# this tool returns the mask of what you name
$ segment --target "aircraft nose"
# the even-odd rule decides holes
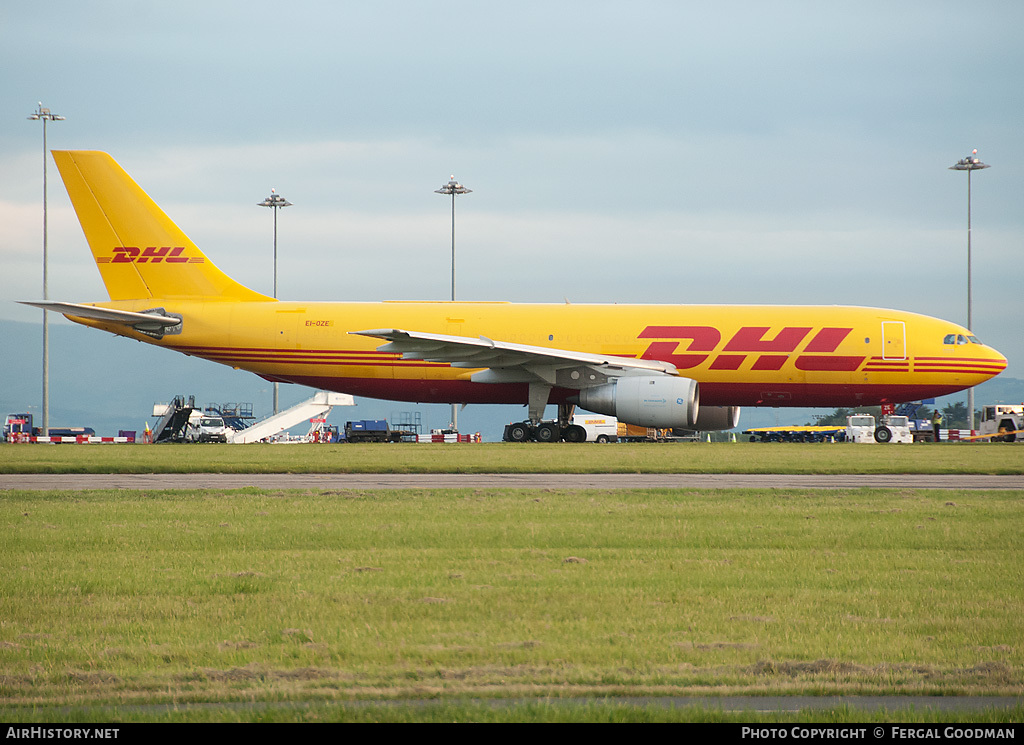
[[[988,362],[985,366],[991,369],[990,376],[993,377],[1003,371],[1007,366],[1008,362],[1005,356],[993,348],[989,347],[988,349],[990,353]]]

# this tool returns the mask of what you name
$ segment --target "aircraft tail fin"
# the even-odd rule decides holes
[[[53,155],[111,300],[177,297],[206,297],[212,299],[250,300],[272,300],[235,281],[218,269],[135,182],[109,154],[96,151],[53,151]]]

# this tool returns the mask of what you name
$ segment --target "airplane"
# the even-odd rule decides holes
[[[374,398],[424,403],[501,403],[527,405],[529,418],[513,430],[513,439],[581,441],[581,432],[568,421],[575,406],[640,426],[708,431],[737,427],[741,406],[804,407],[849,407],[903,402],[949,394],[976,385],[1002,372],[1008,361],[960,325],[916,313],[852,306],[735,305],[527,304],[503,302],[306,302],[277,300],[243,286],[221,271],[106,152],[53,150],[53,155],[111,300],[97,303],[28,302],[84,325],[254,373],[266,379]],[[547,404],[558,405],[557,421],[541,421]]]

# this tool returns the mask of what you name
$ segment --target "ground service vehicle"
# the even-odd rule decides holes
[[[846,437],[846,428],[839,426],[817,425],[806,425],[802,426],[784,426],[753,428],[741,433],[749,436],[751,442],[757,441],[770,443],[775,442],[821,442],[844,441]]]
[[[186,442],[203,443],[217,442],[224,443],[229,441],[232,431],[226,425],[221,415],[208,412],[201,412],[193,410],[190,417],[185,436]]]
[[[318,426],[312,428],[306,438],[311,442],[326,443],[335,443],[339,441],[340,434],[338,425],[328,425],[324,422],[317,422]]]
[[[847,425],[845,431],[845,442],[863,443],[874,442],[874,434],[876,427],[875,418],[870,415],[861,414],[847,417]]]
[[[875,429],[874,436],[875,441],[881,443],[914,443],[914,438],[909,417],[898,415],[885,415],[881,417],[879,426]]]
[[[559,406],[559,426],[567,422],[572,405],[642,427],[707,431],[733,429],[741,406],[802,407],[850,407],[902,402],[949,394],[981,383],[1006,369],[1006,358],[955,323],[903,311],[848,306],[549,304],[490,302],[303,302],[278,300],[246,288],[218,269],[108,154],[89,150],[52,152],[111,300],[89,304],[41,301],[28,304],[62,313],[74,322],[281,381],[360,396],[425,403],[500,403],[528,405],[528,421],[541,438],[559,433],[540,424],[547,404]]]
[[[618,438],[617,430],[618,426],[617,420],[613,417],[585,412],[576,412],[572,418],[572,426],[582,428],[585,434],[583,441],[602,443],[615,442]],[[568,442],[578,441],[570,438],[570,432],[565,437]]]
[[[28,413],[23,413],[19,414],[10,414],[6,416],[3,428],[3,441],[12,441],[16,439],[31,437],[33,435],[32,414]]]
[[[900,443],[910,443],[914,441],[908,417],[898,415],[886,415],[881,418],[880,423],[876,426],[875,417],[864,413],[847,417],[847,426],[845,432],[845,441],[857,443],[887,443],[891,442]]]
[[[979,425],[979,434],[983,436],[991,436],[993,440],[1001,440],[1005,442],[1013,442],[1017,439],[1024,439],[1019,437],[1024,431],[1024,404],[1020,405],[989,405],[983,407],[981,421]]]
[[[391,429],[386,420],[359,420],[346,422],[344,429],[344,440],[351,443],[366,442],[399,442],[406,438],[414,436],[415,432]]]
[[[603,443],[618,441],[618,429],[622,425],[613,417],[585,412],[576,412],[561,425],[557,420],[545,420],[535,426],[529,421],[511,423],[505,426],[502,440],[512,442],[521,442],[533,440],[544,442],[555,442],[562,440],[569,442],[594,442]]]
[[[44,435],[39,428],[33,427],[33,415],[29,413],[7,414],[3,427],[3,441],[17,441],[26,442],[35,437],[72,438],[86,438],[95,436],[95,430],[90,427],[59,427],[51,426],[48,433]],[[55,442],[60,440],[49,440]]]
[[[672,434],[672,430],[667,428],[647,427],[630,424],[623,422],[619,422],[618,427],[618,432],[619,440],[625,442],[653,442],[664,441],[670,438]]]

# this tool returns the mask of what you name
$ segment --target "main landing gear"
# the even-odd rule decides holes
[[[551,421],[542,421],[535,423],[527,421],[513,423],[506,426],[503,440],[514,442],[525,442],[529,441],[548,442],[558,442],[563,440],[567,442],[584,442],[586,438],[586,431],[583,427],[571,424],[571,420],[575,407],[571,404],[558,404],[558,419]]]

